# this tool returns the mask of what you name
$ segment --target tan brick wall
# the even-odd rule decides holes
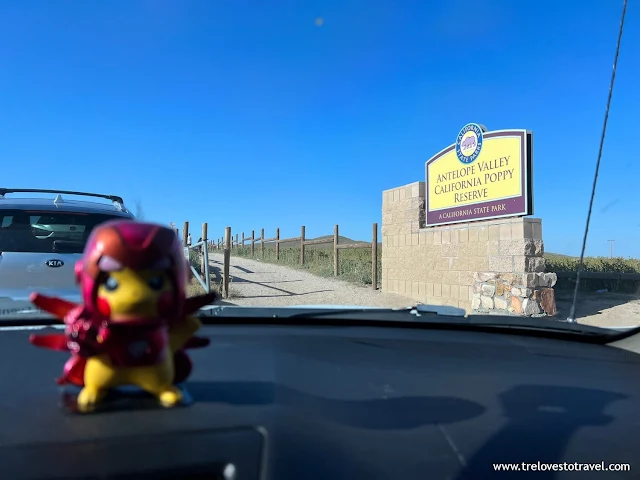
[[[503,273],[544,271],[541,219],[519,217],[464,223],[447,226],[424,228],[425,182],[417,182],[383,192],[382,213],[382,290],[406,296],[419,302],[460,307],[470,312],[475,272],[498,272]]]

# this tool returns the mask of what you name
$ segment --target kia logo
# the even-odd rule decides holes
[[[46,266],[54,268],[62,267],[64,264],[65,263],[61,260],[55,259],[50,259],[52,260],[47,260],[45,263]]]

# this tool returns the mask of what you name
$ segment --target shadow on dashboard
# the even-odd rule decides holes
[[[299,413],[326,421],[358,428],[381,430],[392,429],[408,429],[430,424],[444,424],[466,420],[481,415],[484,411],[484,407],[477,403],[459,398],[447,397],[410,396],[353,400],[334,399],[318,396],[280,385],[264,382],[188,382],[187,387],[195,402],[225,403],[235,405],[265,405],[274,404],[291,408]]]
[[[613,421],[613,417],[604,413],[605,408],[611,403],[628,398],[629,396],[610,391],[562,386],[538,385],[518,385],[500,394],[498,399],[508,423],[479,448],[469,460],[466,468],[456,480],[464,480],[484,475],[495,474],[491,465],[498,463],[538,463],[555,464],[565,462],[589,463],[602,461],[615,462],[615,459],[595,459],[593,453],[598,450],[596,445],[584,452],[585,458],[563,458],[570,440],[581,428],[604,426]],[[536,471],[536,478],[555,478],[557,471]],[[630,459],[621,459],[621,463]]]

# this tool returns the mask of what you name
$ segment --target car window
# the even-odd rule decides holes
[[[106,221],[116,219],[122,219],[123,217],[109,214],[25,211],[21,210],[0,210],[0,252],[65,253],[82,253],[89,235],[95,226]]]

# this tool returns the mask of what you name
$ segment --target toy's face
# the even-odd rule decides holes
[[[161,312],[162,306],[171,300],[173,293],[173,285],[165,270],[146,270],[138,271],[126,268],[115,271],[109,272],[104,282],[99,285],[97,295],[97,306],[100,312],[109,317],[112,322],[125,322],[129,320],[134,320],[157,317]]]

